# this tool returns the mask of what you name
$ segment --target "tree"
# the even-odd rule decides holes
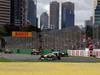
[[[93,39],[93,27],[88,25],[86,27],[86,39],[90,38]]]
[[[0,51],[4,50],[5,48],[6,42],[4,38],[3,39],[3,34],[0,30],[0,44],[1,42],[0,49],[1,47]]]
[[[20,31],[20,28],[17,26],[10,24],[6,24],[5,26],[4,24],[5,33],[6,31],[6,36],[11,36],[12,35],[12,31]]]

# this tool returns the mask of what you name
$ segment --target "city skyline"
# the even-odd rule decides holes
[[[92,0],[79,0],[81,1],[75,0],[62,0],[65,2],[66,1],[70,1],[75,3],[75,25],[84,25],[85,20],[91,19],[89,18],[94,15],[93,12],[94,9],[93,8],[94,5],[93,4],[94,0],[90,1]],[[51,0],[45,0],[47,1],[43,0],[37,0],[38,2],[37,1],[38,7],[37,5],[38,9],[37,7],[38,11],[38,14],[37,12],[38,16],[38,18],[43,11],[44,11],[48,12],[49,15],[49,8],[50,6],[49,7],[50,3]],[[52,0],[55,1],[61,2],[61,0]],[[81,3],[82,3],[82,4],[81,5]]]

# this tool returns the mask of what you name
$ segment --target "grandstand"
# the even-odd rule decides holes
[[[43,42],[42,47],[48,49],[54,48],[55,49],[84,49],[85,47],[85,43],[84,42],[80,42],[81,38],[80,39],[81,31],[79,28],[66,28],[68,29],[58,30],[51,30],[53,31],[45,32],[45,31],[40,34],[42,34]]]
[[[33,36],[31,37],[10,37],[12,36],[8,37],[4,37],[5,41],[7,42],[5,48],[8,49],[40,49],[38,48],[42,47],[42,49],[83,49],[85,48],[85,44],[82,40],[81,42],[80,34],[81,36],[81,30],[78,28],[68,28],[66,29],[60,30],[44,31],[43,31],[40,33],[41,37],[40,37],[38,33],[34,32],[33,31]]]
[[[30,37],[4,37],[5,41],[6,41],[6,45],[5,48],[8,49],[31,49],[38,48],[39,47],[39,43],[37,37],[38,39],[38,35],[34,32],[33,31],[34,36]]]

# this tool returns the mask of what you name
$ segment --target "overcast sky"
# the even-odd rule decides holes
[[[38,6],[37,10],[38,8],[37,14],[38,12],[38,17],[42,14],[40,13],[46,12],[44,11],[48,12],[49,15],[49,9],[50,1],[57,1],[61,2],[70,1],[75,3],[75,24],[78,25],[84,25],[84,21],[90,19],[90,16],[94,15],[93,14],[92,10],[93,12],[92,5],[92,0],[37,0],[38,5],[37,8]]]

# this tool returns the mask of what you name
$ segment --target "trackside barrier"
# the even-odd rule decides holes
[[[78,56],[89,57],[91,53],[90,51],[80,50],[68,50],[68,55],[71,56]],[[94,55],[98,58],[100,58],[100,50],[94,50],[93,52],[92,50],[92,55]]]
[[[97,58],[100,58],[100,49],[94,49],[93,53],[95,54]]]
[[[71,56],[84,56],[84,52],[86,51],[83,50],[68,50],[68,55]]]
[[[46,54],[54,52],[62,52],[66,54],[67,54],[67,50],[61,50],[57,49],[59,50],[55,49],[44,49],[43,51],[42,49],[42,54]]]
[[[12,49],[10,50],[12,53],[25,54],[31,54],[32,50],[33,49]]]

